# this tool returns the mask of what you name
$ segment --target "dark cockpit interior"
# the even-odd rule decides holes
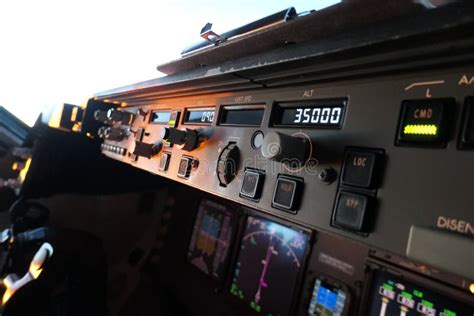
[[[156,68],[167,76],[99,92],[81,104],[63,104],[41,114],[31,128],[0,106],[0,291],[2,316],[19,315],[258,315],[474,316],[474,150],[474,1],[421,0],[411,1],[348,0],[322,10],[300,13],[292,7],[219,35],[209,22],[200,32],[201,42],[187,43],[180,57]]]

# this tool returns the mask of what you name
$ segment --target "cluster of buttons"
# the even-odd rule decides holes
[[[380,184],[380,178],[384,152],[382,150],[372,149],[368,149],[348,148],[346,151],[342,175],[339,190],[336,199],[331,225],[365,235],[369,230],[371,214],[375,203],[376,190]]]
[[[300,198],[303,188],[304,183],[302,179],[285,175],[279,175],[276,182],[273,194],[272,203],[272,207],[285,211],[293,213],[297,212],[299,205]],[[259,201],[261,194],[265,177],[265,173],[263,171],[255,169],[247,168],[244,173],[244,177],[240,191],[240,197],[255,201]]]
[[[105,151],[120,155],[125,156],[127,152],[127,149],[118,146],[106,144],[102,143],[104,144],[101,144],[101,148],[104,152]]]

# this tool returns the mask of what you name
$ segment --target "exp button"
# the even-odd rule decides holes
[[[366,232],[367,230],[369,215],[372,205],[372,199],[369,197],[361,194],[345,192],[340,192],[338,195],[333,216],[333,225],[357,232]]]

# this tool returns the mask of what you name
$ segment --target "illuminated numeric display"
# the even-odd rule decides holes
[[[295,104],[297,103],[280,104],[276,107],[273,124],[276,126],[301,127],[322,128],[339,128],[342,126],[344,118],[346,102],[345,100],[337,100],[335,101],[318,101],[313,103],[309,103]]]
[[[215,110],[213,109],[191,109],[187,111],[184,119],[184,123],[187,124],[210,125],[211,125],[214,120],[215,114]]]

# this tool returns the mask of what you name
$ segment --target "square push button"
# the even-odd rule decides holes
[[[259,200],[261,195],[261,191],[263,184],[264,177],[264,173],[260,171],[251,169],[247,169],[244,174],[244,178],[240,192],[240,196],[246,198],[253,200]]]
[[[333,217],[333,224],[356,232],[364,232],[366,229],[368,216],[371,206],[371,198],[367,196],[355,193],[343,192],[339,192],[337,199]]]
[[[349,149],[346,153],[342,178],[342,184],[361,188],[372,189],[378,186],[377,180],[377,171],[379,171],[382,158],[381,152],[377,152],[361,149]]]
[[[271,206],[285,211],[289,211],[294,213],[298,210],[300,197],[304,184],[302,179],[286,176],[280,175],[278,178],[276,183]]]
[[[396,144],[400,145],[441,146],[445,146],[448,137],[449,127],[456,104],[454,98],[445,98],[441,99],[429,99],[413,100],[403,101],[402,106],[400,122]]]
[[[190,157],[182,157],[180,161],[178,172],[178,176],[185,179],[189,178],[192,165],[192,160],[194,160]]]
[[[163,152],[161,158],[160,157],[159,170],[162,171],[167,171],[168,169],[171,156],[171,153],[165,152]]]
[[[465,101],[465,108],[464,113],[463,124],[461,134],[461,138],[459,144],[461,149],[474,149],[474,97],[467,97]]]

